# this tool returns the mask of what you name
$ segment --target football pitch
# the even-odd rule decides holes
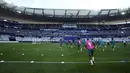
[[[0,73],[130,73],[130,44],[127,44],[127,46],[125,49],[122,43],[117,43],[115,49],[112,49],[111,45],[108,46],[104,48],[104,52],[102,48],[103,47],[99,47],[95,50],[94,54],[96,63],[94,66],[90,66],[88,54],[87,50],[85,49],[81,52],[77,50],[77,47],[75,46],[72,48],[68,47],[64,44],[62,48],[59,47],[59,44],[55,43],[49,43],[35,44],[24,43],[20,43],[16,44],[0,44]]]

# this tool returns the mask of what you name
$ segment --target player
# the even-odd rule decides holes
[[[98,39],[97,42],[97,47],[101,46],[100,45],[100,39]]]
[[[98,40],[95,40],[95,49],[99,48],[98,47]]]
[[[105,43],[103,39],[100,40],[100,45],[103,49],[104,52],[104,49]]]
[[[95,43],[95,41],[92,37],[92,42]]]
[[[70,47],[73,48],[73,41],[72,40],[68,41],[70,42]]]
[[[62,39],[60,39],[60,48],[62,48]]]
[[[96,43],[96,39],[95,41],[92,37],[92,41],[95,46],[95,50],[97,48]]]
[[[74,44],[76,47],[77,43],[77,40],[74,40]]]
[[[110,43],[109,39],[106,40],[107,46],[111,45],[110,44]]]
[[[67,39],[66,41],[66,45],[68,48],[68,43],[69,43]]]
[[[112,37],[111,45],[112,43],[112,49],[116,48],[115,47],[115,41]]]
[[[126,43],[126,40],[124,38],[123,42],[125,49],[127,45]]]
[[[92,40],[87,39],[86,44],[86,49],[88,50],[88,54],[90,58],[90,61],[91,65],[94,65],[95,61],[94,60],[94,55],[93,57],[95,47],[94,42],[93,44]]]
[[[85,49],[86,42],[84,38],[83,43],[83,48]]]
[[[75,40],[72,41],[75,46]]]
[[[80,39],[79,37],[77,42],[78,44],[78,51],[79,49],[82,53],[81,43],[82,44]]]

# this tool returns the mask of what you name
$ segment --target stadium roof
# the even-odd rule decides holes
[[[33,8],[47,8],[51,9],[49,8],[58,9],[88,9],[92,10],[91,9],[95,10],[106,9],[111,9],[126,8],[130,6],[129,2],[130,4],[130,0],[3,0],[8,3],[13,4],[20,7],[21,6]]]
[[[72,18],[70,19],[75,18],[79,18],[77,19],[82,18],[88,19],[96,17],[97,19],[97,17],[108,16],[106,17],[110,16],[114,16],[123,15],[130,13],[130,8],[116,9],[103,9],[96,11],[98,10],[94,10],[78,9],[55,9],[39,8],[34,8],[21,6],[17,6],[13,4],[7,3],[6,1],[2,0],[0,2],[0,4],[1,6],[6,9],[10,9],[10,10],[19,14],[32,15],[36,15],[46,17],[53,18],[57,17],[55,18]]]
[[[0,4],[1,4],[9,8],[11,8],[15,10],[17,11],[15,12],[22,13],[23,12],[29,15],[35,14],[42,15],[47,15],[51,17],[52,16],[58,16],[62,17],[67,16],[67,17],[71,16],[78,17],[76,16],[82,17],[84,17],[87,16],[85,17],[89,16],[90,18],[97,15],[106,15],[111,14],[109,15],[114,14],[116,14],[120,12],[121,12],[121,13],[126,11],[129,9],[103,9],[98,11],[92,10],[78,9],[50,9],[36,8],[22,7],[21,5],[21,7],[11,4],[10,4],[3,0],[1,0]]]

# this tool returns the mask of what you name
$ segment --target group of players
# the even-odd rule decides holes
[[[110,45],[111,44],[113,50],[115,47],[116,43],[114,39],[112,38],[113,39],[109,42],[105,42],[103,39],[93,40],[95,39],[90,39],[84,40],[86,39],[82,40],[79,38],[76,40],[66,40],[65,42],[67,47],[73,48],[73,44],[78,47],[78,52],[81,51],[82,53],[82,48],[86,48],[88,50],[88,54],[90,59],[90,64],[93,66],[95,64],[94,57],[94,51],[98,46],[99,48],[99,46],[103,48],[103,52],[104,51],[104,47],[106,47],[106,45]],[[63,41],[64,40],[60,39],[60,48],[62,48],[62,45]],[[123,41],[124,45],[124,47],[126,47],[126,43],[127,42]]]

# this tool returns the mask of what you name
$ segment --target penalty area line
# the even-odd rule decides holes
[[[91,62],[64,62],[64,61],[60,62],[51,62],[39,61],[34,61],[34,63],[47,64],[61,64],[62,62],[66,63],[64,64],[86,64]],[[123,61],[125,62],[119,61],[97,61],[94,63],[126,63],[130,62],[130,61]],[[1,63],[30,63],[32,61],[3,61],[5,62],[0,62]]]

